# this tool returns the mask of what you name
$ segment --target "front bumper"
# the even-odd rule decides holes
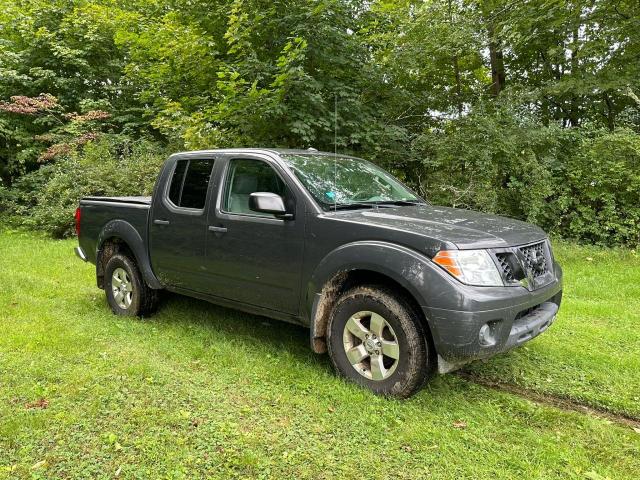
[[[554,281],[534,291],[529,291],[522,287],[505,287],[496,289],[489,294],[488,290],[481,287],[471,288],[467,287],[459,294],[472,297],[474,301],[468,302],[475,307],[468,311],[423,307],[423,311],[428,320],[438,357],[438,372],[443,373],[453,371],[474,360],[485,359],[519,346],[534,338],[547,329],[554,321],[562,300],[562,269],[556,264]],[[491,342],[481,341],[480,329],[488,323]],[[486,310],[483,305],[489,306]]]

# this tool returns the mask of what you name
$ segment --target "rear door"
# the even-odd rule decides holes
[[[207,269],[211,277],[211,293],[236,301],[295,315],[299,307],[300,281],[304,242],[304,203],[296,198],[295,189],[288,184],[288,177],[275,162],[266,157],[249,154],[232,154],[219,159],[222,183],[218,191],[215,207],[209,210],[209,233],[207,237]],[[288,211],[294,215],[292,219],[280,219],[273,215],[251,211],[249,207],[249,195],[255,192],[271,192],[283,196]]]
[[[204,266],[207,230],[208,197],[214,194],[215,187],[211,183],[214,155],[188,156],[179,157],[166,165],[154,197],[149,226],[150,248],[150,257],[154,272],[164,285],[196,291],[205,290],[206,278]]]

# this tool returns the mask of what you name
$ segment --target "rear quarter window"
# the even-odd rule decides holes
[[[178,207],[194,209],[203,209],[206,201],[207,192],[214,160],[208,158],[206,159],[197,159],[179,160],[176,164],[172,177],[168,195],[170,201]]]

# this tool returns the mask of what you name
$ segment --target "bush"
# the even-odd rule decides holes
[[[491,212],[536,223],[551,234],[595,244],[637,246],[640,242],[640,135],[630,130],[611,131],[599,129],[564,129],[554,125],[546,126],[510,111],[500,111],[491,116],[483,112],[451,121],[445,130],[428,131],[415,141],[411,157],[422,159],[402,166],[405,178],[434,203]]]
[[[636,246],[640,244],[640,136],[630,130],[622,130],[584,139],[575,155],[567,159],[563,177],[558,179],[555,205],[548,209],[552,215],[547,214],[544,223],[548,223],[550,228],[565,237],[603,245],[623,245]],[[550,217],[556,217],[556,223],[550,222]]]
[[[5,187],[0,189],[0,210],[5,218],[13,216],[13,220],[18,220],[31,214],[31,210],[37,205],[40,192],[42,192],[52,175],[54,170],[53,165],[44,165],[37,170],[17,178],[10,188]]]
[[[50,165],[44,165],[38,170],[23,176],[8,190],[0,200],[13,217],[13,221],[25,226],[46,232],[57,238],[73,235],[74,213],[81,197],[95,195],[112,195],[116,196],[137,195],[150,195],[161,166],[167,154],[154,143],[147,141],[132,142],[117,136],[106,136],[99,141],[87,144],[81,152],[59,160]]]
[[[562,149],[569,139],[568,131],[555,127],[543,127],[530,120],[502,113],[494,115],[471,115],[450,123],[445,130],[431,131],[420,140],[427,149],[423,155],[426,171],[420,176],[425,179],[422,191],[435,203],[473,209],[526,219],[543,207],[548,197],[552,195],[555,182],[552,173],[556,164],[562,162]]]
[[[434,203],[491,212],[536,223],[552,234],[593,244],[637,246],[640,242],[640,136],[631,130],[569,129],[542,125],[512,112],[501,111],[491,115],[481,112],[450,122],[446,129],[428,131],[415,140],[404,160],[382,162]],[[100,141],[87,144],[82,151],[19,178],[10,189],[0,189],[0,211],[9,212],[21,224],[47,232],[57,238],[73,234],[73,213],[81,197],[91,195],[149,195],[167,153],[155,143],[147,141],[133,142],[126,137],[104,136]]]

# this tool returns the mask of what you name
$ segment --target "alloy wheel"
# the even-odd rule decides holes
[[[375,312],[367,311],[361,311],[352,315],[346,323],[344,328],[343,337],[344,350],[348,360],[356,371],[366,378],[375,381],[382,381],[391,376],[397,367],[400,356],[398,339],[392,328],[385,318]]]
[[[133,284],[129,275],[124,268],[118,267],[113,272],[111,285],[114,299],[116,304],[121,308],[125,310],[128,309],[132,302],[133,296]]]

